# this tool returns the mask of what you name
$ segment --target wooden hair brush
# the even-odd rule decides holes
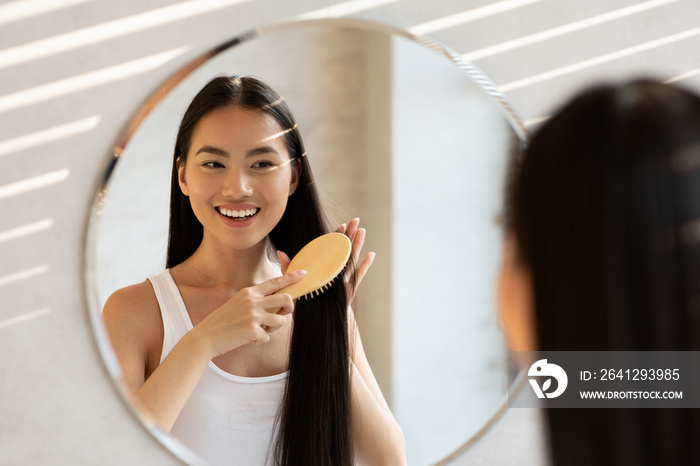
[[[351,254],[352,246],[349,238],[344,234],[335,232],[322,235],[305,245],[294,257],[289,264],[286,274],[297,270],[306,270],[307,274],[299,281],[283,288],[273,294],[279,294],[283,293],[290,294],[293,299],[297,299],[301,297],[305,299],[317,296],[330,286],[344,268]]]

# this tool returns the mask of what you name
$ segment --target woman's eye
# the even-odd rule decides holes
[[[254,168],[268,168],[273,166],[272,162],[268,161],[257,161],[251,166]]]
[[[224,165],[219,162],[213,161],[209,161],[211,162],[206,162],[202,165],[209,168],[222,168],[223,166]]]

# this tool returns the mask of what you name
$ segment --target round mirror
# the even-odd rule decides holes
[[[212,77],[223,74],[254,75],[282,93],[297,119],[326,209],[338,225],[359,216],[368,233],[364,249],[378,254],[357,295],[356,312],[365,351],[382,390],[406,438],[409,464],[431,464],[443,460],[480,431],[503,405],[507,387],[507,355],[495,312],[495,288],[502,236],[498,223],[505,175],[511,144],[524,140],[524,128],[495,87],[479,70],[434,42],[385,26],[358,20],[328,19],[287,23],[257,30],[223,45],[197,59],[161,87],[135,117],[119,141],[94,208],[87,252],[88,287],[95,328],[110,371],[118,381],[120,372],[101,328],[100,311],[111,292],[161,272],[165,267],[171,163],[175,137],[181,117],[193,96]],[[167,436],[152,429],[161,440],[176,445]]]

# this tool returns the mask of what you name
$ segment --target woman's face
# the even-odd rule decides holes
[[[285,128],[281,128],[273,117],[261,111],[249,110],[236,107],[227,107],[214,110],[203,117],[194,130],[186,163],[178,163],[179,182],[182,192],[189,197],[195,215],[203,225],[205,241],[213,241],[225,247],[241,250],[250,248],[260,243],[280,220],[285,210],[288,198],[297,187],[299,176],[290,159],[284,140]]]
[[[518,257],[516,239],[510,234],[503,243],[502,259],[497,293],[498,297],[499,319],[510,351],[537,351],[537,340],[534,318],[534,305],[531,279],[530,274],[519,261]]]

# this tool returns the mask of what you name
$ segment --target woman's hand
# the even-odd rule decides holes
[[[348,298],[348,302],[352,302],[355,294],[362,280],[371,266],[375,257],[374,251],[366,254],[362,262],[358,263],[360,252],[364,243],[367,231],[363,228],[359,228],[359,218],[353,218],[347,225],[343,224],[335,231],[344,234],[350,239],[352,246],[352,254],[351,252],[352,263],[356,265],[353,271],[351,268],[346,268],[344,275],[345,284]]]
[[[257,344],[266,343],[270,340],[270,334],[281,328],[286,324],[287,320],[284,316],[291,313],[294,308],[294,302],[289,294],[283,294],[273,295],[272,293],[300,280],[307,272],[299,270],[241,290],[197,325],[193,330],[205,343],[212,358],[246,344],[251,343]]]

